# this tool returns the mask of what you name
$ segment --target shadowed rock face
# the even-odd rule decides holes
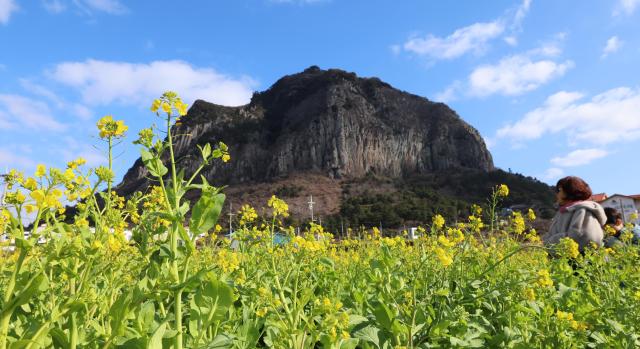
[[[217,162],[203,173],[210,182],[217,184],[235,184],[263,182],[287,177],[295,173],[312,172],[334,178],[358,178],[370,173],[390,177],[402,177],[461,168],[489,171],[494,169],[491,156],[478,132],[447,106],[396,89],[376,78],[359,78],[355,74],[336,69],[322,70],[314,66],[300,73],[283,77],[265,92],[255,93],[248,105],[237,107],[225,107],[199,100],[195,102],[179,126],[174,126],[173,131],[176,136],[176,155],[180,168],[184,168],[188,176],[200,163],[200,155],[196,145],[224,141],[229,147],[232,159],[227,165]],[[127,195],[150,185],[148,175],[139,158],[116,190]]]

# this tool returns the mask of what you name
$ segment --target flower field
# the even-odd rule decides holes
[[[201,146],[202,166],[188,177],[175,166],[171,128],[188,109],[175,93],[166,93],[152,104],[151,110],[164,122],[162,130],[152,128],[141,131],[136,142],[149,175],[157,179],[157,185],[126,200],[111,190],[115,176],[111,168],[112,150],[128,131],[124,123],[105,116],[97,125],[109,156],[108,166],[85,170],[82,158],[71,162],[63,171],[40,165],[32,177],[13,170],[6,178],[8,190],[0,216],[0,233],[4,234],[0,263],[0,348],[384,348],[485,347],[542,348],[632,348],[640,346],[640,258],[638,246],[629,245],[614,249],[593,248],[580,255],[573,240],[564,240],[553,252],[544,248],[531,225],[536,213],[515,214],[506,222],[495,222],[495,213],[501,198],[510,195],[507,186],[497,186],[486,207],[475,206],[465,222],[450,224],[438,215],[428,227],[419,228],[420,238],[411,241],[404,236],[382,237],[377,229],[348,232],[350,237],[335,239],[321,226],[312,224],[299,235],[280,223],[288,214],[288,204],[274,196],[267,204],[270,214],[260,218],[252,207],[242,206],[234,247],[229,239],[217,238],[221,229],[216,223],[225,199],[223,188],[214,187],[198,174],[212,162],[232,160],[225,143]],[[35,229],[26,236],[22,222],[26,214],[35,219]],[[289,242],[273,244],[275,232],[289,231]],[[64,201],[76,204],[75,217],[65,217]],[[190,191],[200,191],[200,199],[193,205],[183,197]],[[125,239],[125,229],[133,232],[130,240]],[[160,131],[168,133],[164,141],[157,136]]]

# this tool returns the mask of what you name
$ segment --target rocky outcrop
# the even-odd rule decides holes
[[[195,169],[201,160],[196,145],[224,141],[229,147],[233,161],[226,164],[218,162],[205,170],[204,174],[210,182],[217,184],[257,183],[281,179],[296,173],[310,172],[336,179],[361,177],[370,174],[392,177],[400,177],[444,171],[458,168],[488,171],[493,169],[492,157],[478,132],[446,105],[398,90],[376,78],[359,78],[355,74],[335,69],[323,70],[313,66],[300,73],[283,77],[266,91],[254,94],[249,104],[239,107],[227,107],[197,100],[179,125],[173,127],[173,132],[176,136],[176,156],[180,168],[185,168],[187,175]],[[125,195],[150,185],[148,175],[139,159],[125,176],[117,190]]]

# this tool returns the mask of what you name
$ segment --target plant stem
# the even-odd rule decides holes
[[[8,305],[13,296],[13,293],[15,288],[17,277],[24,261],[27,253],[26,249],[20,248],[20,253],[10,280],[5,291],[3,302],[4,306]],[[7,308],[0,316],[0,349],[6,349],[7,345],[7,341],[9,324],[13,311],[13,309]]]
[[[167,114],[167,136],[169,147],[172,179],[174,202],[171,210],[173,214],[177,214],[180,204],[179,205],[180,198],[178,194],[178,187],[174,153],[171,130],[171,115]],[[183,345],[182,326],[182,306],[181,299],[183,291],[182,289],[177,289],[174,294],[174,299],[175,323],[177,334],[175,338],[175,349],[182,349]],[[177,224],[182,224],[174,221],[172,224],[171,239],[172,260],[171,265],[172,274],[177,285],[180,283],[180,278],[177,258],[178,232],[178,228]]]

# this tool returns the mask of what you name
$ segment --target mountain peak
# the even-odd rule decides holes
[[[390,177],[400,177],[438,172],[459,168],[489,171],[493,169],[492,158],[478,132],[447,106],[397,89],[377,78],[360,78],[354,73],[338,69],[323,70],[315,65],[303,71],[282,77],[267,90],[255,93],[250,103],[239,107],[225,107],[203,101],[196,101],[179,126],[174,126],[174,135],[191,135],[176,140],[176,157],[180,159],[178,165],[188,173],[196,168],[198,163],[197,145],[220,141],[227,143],[234,160],[229,164],[216,164],[205,171],[205,176],[213,182],[230,183],[262,182],[297,174],[310,172],[334,178],[357,178],[372,173]],[[139,160],[124,178],[123,187],[136,188],[149,184]]]

